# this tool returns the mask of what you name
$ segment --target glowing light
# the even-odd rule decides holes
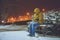
[[[23,21],[22,17],[20,20],[21,21]]]
[[[27,11],[27,15],[30,15],[29,11],[28,13]]]
[[[31,20],[31,17],[29,12],[27,12],[26,15],[15,17],[11,17],[7,19],[7,22],[11,22],[22,21]]]
[[[5,23],[3,19],[2,23]]]
[[[42,9],[42,11],[45,11],[45,9]]]
[[[15,22],[16,20],[17,19],[12,17],[8,19],[8,22]]]

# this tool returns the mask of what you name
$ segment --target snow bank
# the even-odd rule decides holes
[[[12,30],[20,30],[27,27],[25,26],[27,25],[0,25],[0,29]]]

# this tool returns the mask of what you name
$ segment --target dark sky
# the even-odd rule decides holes
[[[31,14],[33,11],[33,9],[37,7],[41,9],[44,8],[47,10],[57,8],[55,9],[60,8],[60,0],[0,0],[0,13],[9,14],[11,16],[24,15],[28,10]]]

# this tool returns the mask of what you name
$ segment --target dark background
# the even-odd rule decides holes
[[[32,14],[33,13],[33,9],[37,7],[41,9],[45,8],[46,10],[55,9],[59,9],[60,7],[60,0],[0,0],[0,14],[1,14],[3,15],[8,14],[8,16],[17,16],[26,14],[26,12],[30,12]]]

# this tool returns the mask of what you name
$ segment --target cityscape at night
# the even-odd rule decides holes
[[[27,12],[26,15],[19,16],[17,17],[13,17],[13,16],[5,20],[7,23],[9,22],[14,23],[12,22],[24,21],[32,20],[31,17],[30,13]],[[6,21],[6,20],[7,20],[8,21]]]
[[[44,9],[46,10],[44,11],[55,9],[60,9],[60,1],[58,0],[37,0],[39,1],[35,0],[0,0],[0,13],[3,19],[3,20],[7,19],[11,17],[16,17],[25,15],[28,11],[32,16],[33,12],[33,9],[37,7],[40,8],[41,12],[43,8]]]

